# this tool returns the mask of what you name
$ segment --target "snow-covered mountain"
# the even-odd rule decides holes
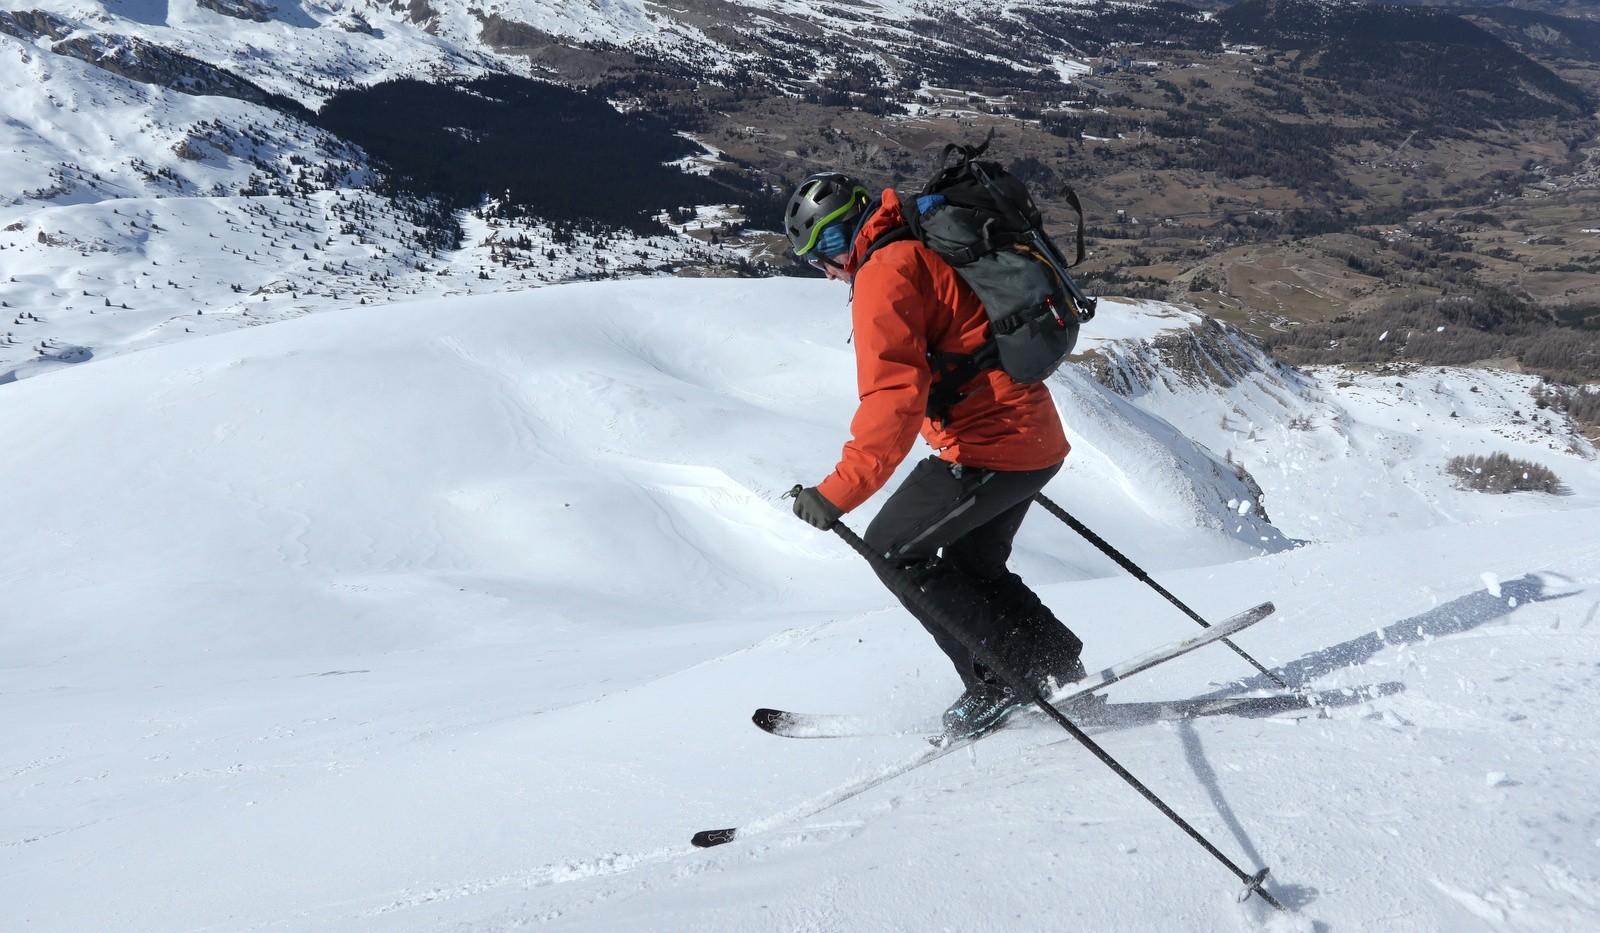
[[[7,0],[0,7],[0,31],[15,39],[131,77],[203,94],[220,92],[225,96],[277,95],[314,109],[335,89],[401,77],[464,78],[507,68],[503,60],[433,34],[382,3],[273,3],[241,0]]]
[[[873,0],[837,8],[779,0],[698,0],[666,5],[634,0],[497,0],[479,3],[437,0],[404,4],[357,0],[267,2],[242,0],[5,0],[0,9],[14,11],[4,32],[45,34],[57,41],[72,37],[79,53],[95,58],[112,50],[129,60],[161,48],[223,69],[268,90],[315,107],[331,90],[398,77],[454,77],[514,69],[530,74],[557,68],[562,48],[599,57],[615,52],[654,58],[707,74],[751,70],[775,77],[812,78],[843,62],[867,56],[892,69],[896,59],[926,57],[929,53],[980,54],[1001,65],[1046,62],[1069,46],[1040,26],[1054,17],[1095,15],[1091,0],[930,3],[925,0]],[[1146,4],[1124,1],[1113,6],[1134,9]],[[1025,46],[1004,39],[1029,38]]]
[[[721,247],[693,230],[722,230],[733,221],[713,205],[700,205],[673,223],[678,235],[650,236],[568,229],[498,208],[492,199],[475,212],[451,212],[433,200],[392,192],[362,149],[312,125],[312,110],[336,90],[403,78],[443,81],[530,70],[524,57],[496,55],[475,39],[455,41],[430,18],[426,29],[387,5],[226,2],[5,2],[0,4],[0,179],[0,381],[165,340],[395,297],[526,288],[554,281],[740,263],[750,251],[736,244]],[[703,172],[715,153],[685,162],[685,170]]]
[[[778,493],[831,467],[854,404],[845,289],[825,282],[661,279],[587,284],[324,313],[100,359],[0,386],[3,623],[0,627],[0,867],[8,921],[38,929],[929,929],[1586,928],[1600,916],[1591,780],[1600,738],[1595,727],[1600,478],[1589,446],[1515,424],[1517,377],[1447,370],[1399,381],[1296,374],[1270,365],[1250,343],[1175,306],[1106,301],[1088,336],[1089,357],[1051,381],[1076,450],[1048,493],[1213,619],[1270,597],[1280,610],[1237,641],[1328,703],[1315,717],[1205,719],[1097,732],[1100,741],[1236,860],[1273,869],[1272,889],[1295,913],[1275,919],[1235,902],[1232,878],[1060,732],[1021,726],[812,817],[804,806],[910,755],[958,685],[941,655],[849,550],[792,518]],[[1094,666],[1193,631],[1183,616],[1041,511],[1024,526],[1014,564],[1084,637]],[[1568,494],[1488,496],[1455,490],[1438,468],[1442,453],[1507,448],[1557,469]],[[1173,698],[1231,689],[1252,671],[1218,648],[1128,681],[1112,699]],[[871,713],[887,734],[829,741],[778,740],[749,726],[756,705]],[[778,828],[711,852],[689,847],[692,831],[767,820]]]

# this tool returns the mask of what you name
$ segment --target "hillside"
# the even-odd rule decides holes
[[[823,167],[852,170],[874,184],[919,185],[940,146],[999,129],[998,149],[1038,190],[1054,223],[1071,218],[1053,192],[1070,182],[1088,205],[1093,253],[1083,271],[1092,292],[1191,302],[1256,334],[1378,311],[1394,300],[1510,292],[1551,327],[1591,317],[1598,300],[1593,227],[1600,72],[1586,52],[1592,24],[1561,9],[1409,9],[1365,4],[1243,1],[1215,14],[1173,2],[959,4],[939,10],[888,0],[831,12],[754,0],[659,5],[567,3],[270,4],[227,0],[93,3],[86,0],[0,0],[0,61],[11,62],[0,98],[8,114],[0,170],[15,186],[0,192],[0,311],[14,311],[0,337],[0,378],[185,334],[391,298],[506,290],[565,280],[657,274],[762,275],[797,272],[773,232],[777,207],[795,179]],[[191,289],[184,313],[159,317],[134,286]],[[80,275],[109,252],[154,283]]]
[[[1574,20],[1600,20],[1600,12],[1584,0],[1506,0],[1506,2],[1490,5],[1478,0],[1384,0],[1384,2],[1400,6],[1432,6],[1478,14],[1488,11],[1504,12],[1515,15],[1557,16]]]
[[[1280,612],[1240,638],[1243,647],[1325,697],[1320,716],[1257,719],[1219,717],[1098,732],[1100,741],[1236,859],[1272,868],[1272,888],[1295,913],[1274,919],[1234,902],[1232,880],[1121,783],[1056,731],[1021,726],[834,808],[714,851],[692,850],[690,832],[780,815],[909,755],[956,686],[942,658],[850,552],[789,516],[778,492],[830,468],[854,403],[842,288],[819,282],[606,282],[337,312],[185,341],[26,378],[0,391],[0,514],[6,515],[0,787],[7,917],[33,929],[253,927],[304,929],[894,929],[1088,926],[1139,929],[1363,928],[1399,921],[1415,929],[1579,929],[1600,918],[1590,781],[1598,757],[1595,522],[1600,490],[1592,448],[1509,416],[1527,384],[1503,373],[1440,371],[1434,384],[1300,376],[1276,367],[1250,341],[1173,306],[1106,302],[1084,349],[1103,353],[1052,381],[1076,451],[1049,493],[1213,618],[1270,597]],[[1093,666],[1192,631],[1192,624],[1043,513],[1023,528],[1015,564],[1084,635]],[[1490,496],[1456,489],[1437,464],[1446,452],[1502,449],[1552,466],[1569,493]],[[811,742],[767,737],[747,723],[755,705],[870,713],[896,734]],[[1177,698],[1231,688],[1251,671],[1218,650],[1129,681],[1113,698]],[[1440,430],[1447,409],[1468,413],[1455,434]]]

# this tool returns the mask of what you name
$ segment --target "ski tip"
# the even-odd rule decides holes
[[[737,835],[737,828],[724,828],[726,829],[707,830],[696,833],[692,838],[691,843],[698,848],[708,848],[724,844],[733,841]]]
[[[776,734],[781,730],[788,720],[788,714],[783,711],[766,708],[760,708],[752,716],[752,720],[755,725],[765,731]]]

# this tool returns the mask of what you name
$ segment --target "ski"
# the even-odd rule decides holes
[[[1268,601],[1209,628],[1090,675],[1052,696],[1049,701],[1056,706],[1087,705],[1081,702],[1091,694],[1135,674],[1233,634],[1268,617],[1276,608]],[[876,727],[868,716],[809,714],[759,708],[752,717],[754,724],[771,734],[796,738],[822,738],[871,733]]]
[[[1319,711],[1369,700],[1393,692],[1396,685],[1384,684],[1360,688],[1359,699],[1351,699],[1354,694],[1339,690],[1310,693],[1281,693],[1265,695],[1222,696],[1170,701],[1140,701],[1100,704],[1081,707],[1074,711],[1077,724],[1090,728],[1127,728],[1160,722],[1226,715],[1245,718],[1262,718],[1294,712]]]
[[[1111,702],[1078,705],[1068,711],[1080,725],[1095,728],[1125,728],[1157,722],[1226,715],[1247,718],[1261,718],[1293,712],[1328,710],[1363,703],[1399,692],[1404,686],[1397,682],[1389,682],[1311,692],[1211,696],[1176,700]],[[897,726],[867,715],[812,714],[765,709],[757,711],[758,725],[771,734],[791,738],[837,738],[925,736],[935,729],[933,725]]]
[[[790,738],[833,738],[917,734],[923,734],[933,727],[925,725],[919,728],[897,729],[887,728],[881,719],[868,715],[832,714],[817,714],[762,708],[755,711],[751,719],[757,727],[773,735]]]
[[[942,742],[898,762],[889,764],[875,774],[839,787],[789,810],[746,825],[698,832],[690,840],[698,848],[718,846],[750,834],[790,823],[829,808],[969,745],[998,729],[976,735]],[[1272,614],[1276,609],[1270,601],[1236,615],[1207,629],[1091,675],[1050,699],[1054,706],[1068,705],[1116,682],[1240,631]],[[771,718],[759,711],[754,718],[758,727]],[[1023,718],[1020,714],[998,728]]]
[[[1068,704],[1136,674],[1237,633],[1275,613],[1275,605],[1269,601],[1237,614],[1201,631],[1150,651],[1145,654],[1092,674],[1058,692],[1049,699],[1052,705]]]
[[[1090,726],[1131,724],[1232,713],[1268,715],[1317,705],[1314,698],[1301,694],[1261,696],[1230,696],[1183,700],[1080,704],[1066,710],[1080,725]],[[926,736],[938,732],[936,723],[897,728],[871,716],[815,714],[763,709],[756,712],[757,723],[765,732],[785,738],[828,739],[866,737]]]
[[[741,826],[701,831],[694,834],[690,842],[697,848],[707,848],[717,846],[754,834],[790,824],[836,805],[969,745],[983,736],[976,736],[937,746],[929,746],[909,757],[886,765],[877,772],[829,791],[790,809]]]

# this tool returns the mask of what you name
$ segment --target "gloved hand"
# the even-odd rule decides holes
[[[795,498],[794,514],[820,530],[830,530],[839,520],[843,514],[841,510],[819,493],[816,487],[803,487],[796,485],[785,497]]]

